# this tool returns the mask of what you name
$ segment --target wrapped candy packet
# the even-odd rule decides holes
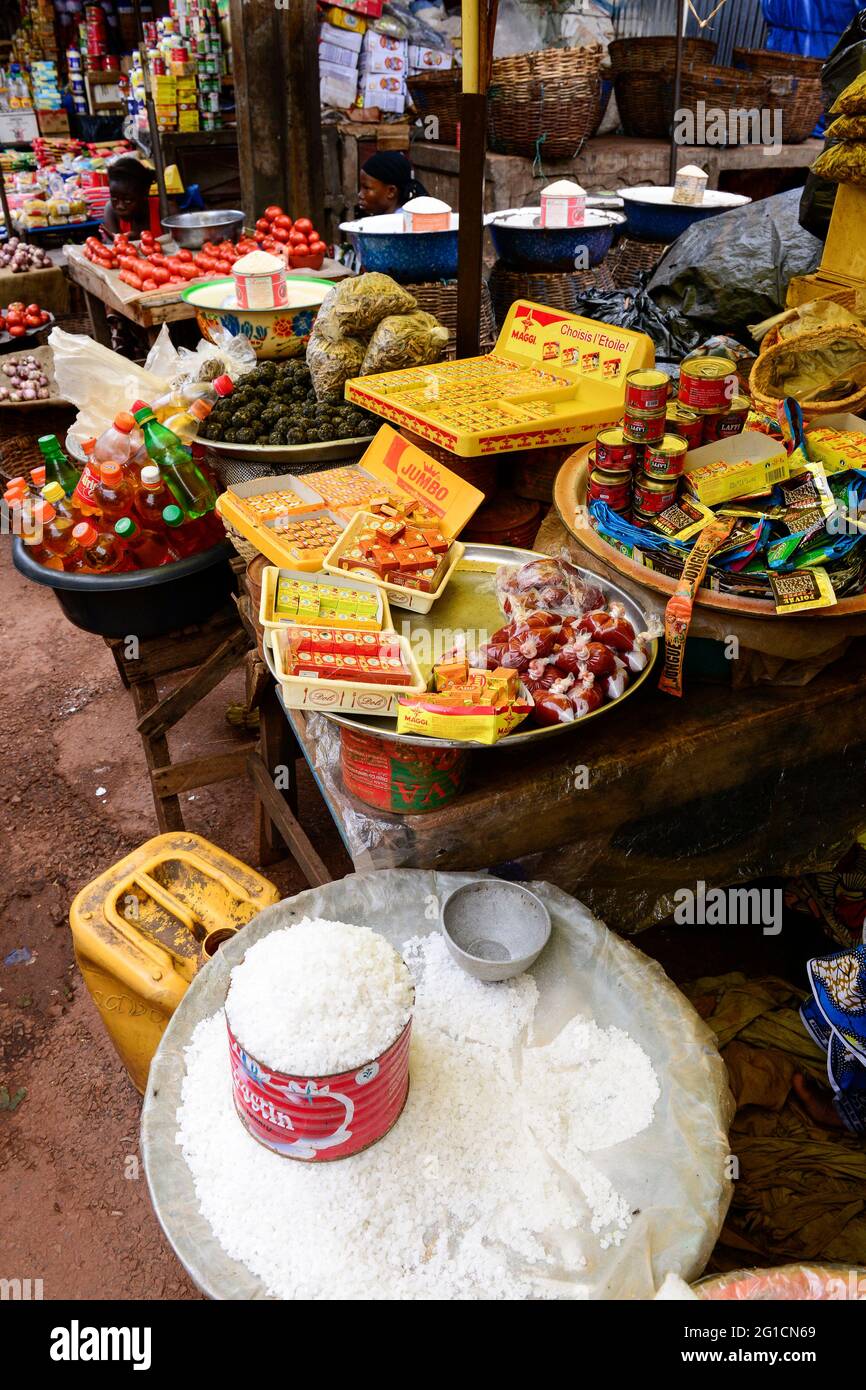
[[[687,635],[692,615],[694,596],[705,574],[710,557],[729,537],[735,524],[734,517],[719,518],[700,532],[691,553],[685,563],[681,579],[665,610],[665,653],[658,689],[677,696],[682,696],[682,672]]]

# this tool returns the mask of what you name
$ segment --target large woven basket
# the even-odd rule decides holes
[[[602,63],[603,51],[600,43],[578,48],[544,50],[494,59],[492,66],[491,81],[498,84],[535,79],[539,80],[596,76]]]
[[[760,108],[768,103],[770,79],[767,73],[751,73],[741,69],[718,65],[691,62],[684,67],[681,82],[680,107],[688,107],[702,100],[709,106],[725,108]]]
[[[581,313],[584,297],[589,293],[612,290],[615,286],[608,265],[610,257],[591,270],[576,272],[530,272],[514,270],[497,261],[491,272],[488,283],[497,323],[501,329],[509,309],[516,300],[525,299],[570,313]]]
[[[605,262],[612,280],[613,286],[617,289],[628,289],[635,285],[639,275],[653,272],[669,248],[665,242],[642,241],[627,237],[622,237],[608,255]]]
[[[674,113],[674,85],[673,78],[654,69],[643,72],[630,70],[614,72],[613,81],[620,121],[624,134],[630,137],[646,139],[668,139]]]
[[[433,315],[449,332],[449,343],[445,356],[452,359],[456,354],[457,306],[457,280],[406,284],[405,288],[416,297],[418,308]],[[490,293],[486,282],[482,282],[480,328],[479,336],[481,353],[490,351],[496,340],[496,325]]]
[[[827,327],[803,332],[794,337],[781,340],[760,353],[753,364],[749,379],[749,389],[755,409],[775,417],[784,398],[774,383],[775,372],[784,359],[799,359],[810,350],[826,348],[834,342],[850,341],[855,348],[862,352],[862,361],[866,365],[866,329],[856,325],[833,325]],[[866,404],[866,384],[847,396],[816,402],[801,402],[806,417],[848,412],[855,413]]]
[[[753,49],[738,47],[733,49],[733,63],[735,67],[763,73],[802,77],[820,77],[824,60],[807,56],[761,49]]]
[[[491,150],[498,153],[552,160],[573,158],[578,154],[585,140],[596,131],[602,116],[602,83],[597,75],[581,77],[509,80],[491,85],[488,96],[488,139]]]
[[[457,145],[460,116],[461,88],[461,73],[458,68],[441,72],[432,72],[407,77],[407,85],[414,107],[425,126],[424,137],[434,143]]]
[[[820,77],[795,75],[791,76],[771,75],[770,80],[771,106],[779,108],[782,114],[782,140],[786,143],[801,143],[810,136],[823,110],[823,95]]]
[[[672,36],[648,36],[625,38],[612,41],[608,47],[609,58],[614,74],[625,72],[662,72],[673,78],[676,58],[676,38]],[[716,53],[716,45],[712,40],[688,38],[683,41],[683,63],[698,62],[711,63]]]

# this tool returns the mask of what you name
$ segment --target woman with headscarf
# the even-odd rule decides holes
[[[410,199],[427,194],[424,186],[414,178],[412,166],[404,154],[392,151],[380,151],[369,158],[362,167],[360,177],[359,203],[364,216],[392,213],[400,209]]]

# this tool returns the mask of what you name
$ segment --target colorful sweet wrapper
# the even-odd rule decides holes
[[[665,650],[659,690],[682,697],[682,672],[687,636],[692,614],[694,596],[705,574],[711,555],[726,542],[735,525],[735,518],[718,518],[698,534],[693,548],[684,565],[682,576],[665,610]]]
[[[838,601],[828,574],[823,568],[816,567],[783,574],[770,573],[770,580],[777,614],[785,615],[833,605]]]

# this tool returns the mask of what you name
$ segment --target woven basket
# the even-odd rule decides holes
[[[462,479],[477,488],[488,497],[496,491],[499,458],[488,456],[482,457],[457,455],[423,437],[404,428],[399,431],[403,437],[427,455],[434,459]]]
[[[539,502],[515,496],[505,492],[500,492],[483,503],[462,532],[463,540],[487,544],[514,546],[524,548],[532,547],[541,521],[543,508]]]
[[[809,137],[823,111],[823,95],[820,77],[794,75],[790,76],[774,75],[770,78],[771,104],[782,111],[782,138],[785,143],[801,143]]]
[[[639,275],[654,271],[656,267],[668,249],[668,244],[661,242],[642,241],[627,237],[622,237],[608,255],[605,262],[610,274],[614,289],[629,289],[634,285]]]
[[[0,473],[5,481],[18,476],[28,477],[30,470],[43,464],[44,460],[37,445],[38,434],[33,433],[11,435],[0,440]]]
[[[668,139],[674,113],[674,80],[652,69],[647,72],[625,71],[614,71],[614,87],[621,126],[626,136],[645,139]]]
[[[612,41],[607,49],[614,74],[624,72],[663,72],[673,79],[676,57],[676,38],[672,36],[629,37]],[[711,63],[716,54],[716,44],[711,40],[688,38],[683,40],[683,62]]]
[[[534,79],[540,80],[594,76],[599,72],[604,51],[599,43],[579,48],[545,50],[495,59],[492,65],[491,79],[493,84],[504,84]]]
[[[525,451],[506,456],[510,478],[511,491],[517,496],[550,505],[553,500],[553,490],[556,477],[565,460],[573,450],[573,446],[567,445]]]
[[[414,106],[423,123],[428,117],[437,122],[432,128],[432,143],[456,145],[460,118],[461,84],[461,69],[451,69],[444,72],[425,73],[407,78],[407,86]]]
[[[738,47],[733,49],[733,63],[735,67],[762,73],[801,77],[820,77],[824,63],[823,59],[762,49],[751,49]]]
[[[488,96],[488,136],[490,149],[498,153],[553,160],[573,158],[578,154],[584,142],[597,128],[602,116],[602,83],[597,75],[583,77],[512,80],[491,85]]]
[[[770,105],[770,79],[768,74],[751,73],[731,67],[696,63],[690,63],[682,72],[680,99],[680,110],[695,106],[701,100],[708,106],[726,110],[744,108],[748,110],[765,108]]]
[[[499,262],[494,265],[488,281],[497,323],[501,329],[509,309],[516,300],[525,299],[570,313],[581,313],[584,297],[589,293],[612,290],[615,286],[609,267],[610,255],[604,262],[590,270],[578,272],[529,272],[510,269]]]
[[[783,397],[773,384],[773,375],[782,358],[801,357],[811,349],[825,348],[834,342],[849,341],[862,353],[862,360],[866,365],[866,328],[848,325],[836,325],[799,333],[795,338],[781,340],[758,355],[752,367],[749,379],[749,389],[755,409],[775,417]],[[855,413],[866,404],[866,385],[846,397],[818,402],[801,403],[805,416],[809,417],[848,412]]]
[[[457,308],[457,280],[413,283],[404,287],[416,297],[418,308],[431,314],[449,331],[449,343],[445,356],[452,359],[456,354]],[[480,351],[484,353],[491,350],[496,341],[496,324],[489,290],[486,282],[482,282],[480,328]]]

